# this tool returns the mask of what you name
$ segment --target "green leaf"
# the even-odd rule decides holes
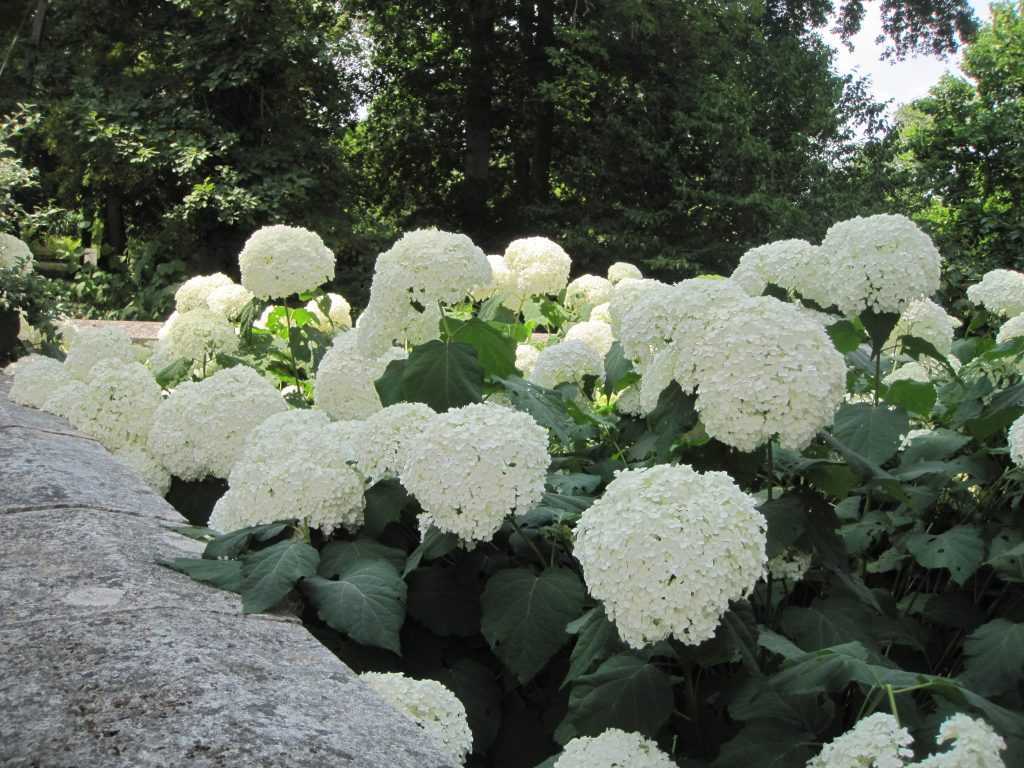
[[[758,636],[758,642],[759,646],[788,660],[803,656],[806,652],[786,637],[762,626]]]
[[[909,420],[907,414],[903,409],[859,403],[854,404],[844,403],[836,413],[832,434],[837,440],[853,451],[878,465],[882,465],[898,451],[902,438],[909,430]]]
[[[164,389],[170,389],[188,378],[191,372],[193,364],[192,360],[185,358],[178,358],[173,362],[159,370],[155,375],[156,382]]]
[[[325,578],[336,577],[355,561],[364,560],[381,560],[388,563],[398,571],[404,568],[406,557],[405,551],[384,545],[371,539],[362,538],[354,541],[330,541],[320,552],[320,559],[317,574]]]
[[[402,573],[403,577],[407,576],[417,568],[423,560],[430,561],[445,556],[458,546],[458,537],[450,533],[445,533],[431,526],[423,535],[421,543],[407,558],[405,567]]]
[[[979,627],[966,638],[963,649],[965,660],[965,670],[961,679],[968,688],[984,696],[996,696],[1015,690],[1024,673],[1024,623],[1015,623],[999,617]]]
[[[438,676],[439,680],[455,694],[466,709],[468,722],[473,733],[473,751],[478,754],[484,754],[498,736],[502,720],[502,690],[494,672],[482,664],[469,658],[463,658],[456,662],[447,670]]]
[[[570,667],[562,686],[589,672],[597,663],[603,661],[621,648],[622,644],[614,625],[608,620],[603,606],[599,605],[565,627],[567,632],[577,637],[570,659]]]
[[[246,555],[243,561],[243,582],[241,586],[244,614],[269,610],[279,603],[300,580],[312,576],[316,571],[319,559],[318,551],[305,542],[295,539],[290,539]]]
[[[656,408],[647,417],[647,422],[651,431],[655,436],[654,447],[656,461],[663,462],[670,459],[674,443],[683,433],[693,427],[697,422],[698,417],[695,407],[695,397],[683,393],[678,383],[674,382],[660,394]]]
[[[898,380],[888,387],[885,397],[886,402],[903,408],[912,413],[926,416],[930,414],[935,404],[937,397],[934,385],[929,382],[923,382],[908,380]]]
[[[869,623],[875,615],[867,611],[857,602],[841,598],[830,598],[807,607],[789,606],[783,612],[780,623],[783,631],[801,647],[809,651],[814,651],[832,647],[850,641],[857,641],[873,648],[874,642],[871,636]]]
[[[482,597],[482,632],[494,652],[523,684],[531,680],[569,639],[566,626],[581,615],[586,594],[583,584],[575,573],[567,569],[549,568],[538,575],[527,567],[499,571],[489,579]]]
[[[409,615],[439,637],[469,637],[480,633],[481,614],[479,592],[474,573],[470,579],[457,568],[434,566],[418,568],[408,575],[408,598],[407,607]]]
[[[242,563],[237,560],[217,560],[182,558],[177,558],[171,561],[161,561],[161,564],[187,575],[197,581],[208,584],[217,588],[237,593],[241,590],[242,580]]]
[[[497,379],[514,405],[518,409],[530,414],[540,425],[550,430],[557,440],[564,445],[571,445],[578,441],[583,441],[596,434],[593,426],[579,424],[572,418],[562,397],[557,393],[538,386],[518,377],[509,377]]]
[[[913,336],[905,335],[899,338],[902,351],[916,360],[918,360],[922,357],[927,357],[941,364],[955,381],[958,377],[957,372],[951,365],[946,357],[936,349],[934,345],[923,339]]]
[[[977,528],[970,526],[956,526],[940,534],[915,533],[908,537],[906,543],[907,549],[918,563],[926,568],[944,568],[950,571],[951,576],[956,583],[962,586],[977,570],[985,558],[985,544]]]
[[[353,562],[335,581],[316,576],[304,580],[302,584],[303,591],[321,619],[332,628],[347,635],[353,640],[364,645],[383,648],[401,655],[399,633],[405,620],[406,604],[406,585],[396,570],[383,560]]]
[[[614,341],[605,359],[605,370],[604,391],[606,396],[619,391],[640,379],[639,374],[634,370],[632,362],[625,356],[620,342]]]
[[[447,317],[442,323],[442,327],[447,329],[450,340],[471,346],[476,352],[477,358],[487,376],[503,377],[515,375],[517,371],[515,366],[516,350],[515,342],[479,318],[463,321]]]
[[[780,720],[763,721],[759,720],[746,725],[737,735],[723,745],[717,759],[711,764],[713,768],[750,768],[754,766],[761,768],[803,768],[816,752],[817,737],[800,726]]]
[[[402,511],[411,498],[405,489],[398,480],[388,478],[377,483],[366,491],[364,495],[365,499],[364,524],[361,532],[368,537],[378,537],[390,523],[396,523],[400,521]]]
[[[796,494],[787,494],[775,499],[762,503],[759,508],[767,522],[767,542],[766,553],[769,559],[778,556],[799,539],[805,530],[807,519],[806,504]]]
[[[865,310],[860,313],[859,318],[869,337],[873,355],[877,358],[899,319],[899,313],[891,313],[887,312],[877,313],[872,310]]]
[[[925,435],[921,435],[912,439],[907,447],[901,454],[900,465],[909,467],[918,462],[925,461],[939,461],[949,458],[966,445],[971,442],[971,438],[949,429],[935,429]]]
[[[607,660],[593,673],[580,677],[572,687],[566,717],[555,731],[554,739],[562,745],[579,736],[594,736],[609,728],[617,728],[629,732],[638,732],[650,737],[655,736],[673,712],[674,700],[671,679],[655,665],[633,655],[621,654]]]
[[[403,402],[403,383],[405,368],[407,363],[406,359],[392,360],[387,366],[381,377],[374,382],[374,386],[384,407]]]
[[[760,675],[760,667],[757,660],[758,650],[758,629],[750,603],[744,600],[733,603],[728,611],[723,615],[719,629],[727,643],[739,651],[739,657],[748,671],[756,675]]]
[[[836,348],[840,353],[845,354],[855,351],[863,342],[867,340],[863,332],[848,320],[842,320],[828,326],[826,330]]]
[[[291,523],[285,522],[280,522],[249,527],[221,535],[210,541],[203,553],[203,558],[211,559],[234,558],[248,550],[253,542],[264,542],[272,540],[290,527]]]
[[[477,357],[476,350],[470,345],[457,342],[448,343],[438,340],[433,340],[414,348],[407,360],[402,373],[402,393],[404,402],[423,402],[439,413],[482,400],[484,381],[484,370]]]

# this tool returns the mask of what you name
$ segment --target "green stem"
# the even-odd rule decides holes
[[[900,723],[898,708],[896,704],[893,686],[891,684],[887,684],[885,688],[891,711],[899,726]]]
[[[546,569],[547,565],[546,561],[543,555],[531,539],[524,534],[518,524],[513,517],[509,517],[510,520],[516,532],[524,539],[534,552],[537,557],[542,569]]]
[[[775,481],[773,455],[773,446],[772,441],[770,438],[767,444],[767,468],[768,482],[767,497],[770,502],[773,498],[773,488]]]
[[[881,380],[881,350],[875,356],[875,370],[874,393],[874,406],[879,405]]]
[[[288,329],[288,334],[287,345],[292,367],[292,372],[297,386],[300,378],[298,366],[294,354],[291,337],[292,335],[292,328],[290,310],[286,303],[284,307],[286,316],[286,325]]]

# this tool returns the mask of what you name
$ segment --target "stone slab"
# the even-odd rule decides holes
[[[157,335],[163,323],[154,321],[127,321],[80,319],[74,318],[68,321],[76,328],[100,327],[116,328],[122,330],[134,341],[147,342],[153,342],[157,340]]]

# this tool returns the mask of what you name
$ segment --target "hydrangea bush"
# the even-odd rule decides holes
[[[513,241],[501,256],[487,256],[465,236],[433,229],[408,232],[377,260],[369,305],[359,313],[325,287],[334,262],[315,234],[285,226],[255,232],[240,256],[242,286],[219,274],[189,280],[149,360],[117,333],[75,333],[65,362],[30,356],[17,366],[11,398],[64,415],[178,504],[208,493],[208,525],[181,529],[207,542],[204,557],[167,563],[199,580],[239,594],[246,613],[294,607],[309,628],[456,763],[471,766],[752,768],[1016,766],[1024,764],[1024,416],[1024,275],[992,273],[967,295],[979,306],[966,325],[935,301],[941,259],[928,238],[902,216],[880,216],[837,223],[820,245],[787,239],[745,253],[734,274],[660,283],[623,260],[602,276],[572,274],[571,256],[541,236]]]

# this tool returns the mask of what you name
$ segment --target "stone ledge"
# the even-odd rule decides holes
[[[137,768],[259,766],[282,768],[452,768],[452,764],[414,723],[392,710],[292,617],[241,615],[238,597],[200,584],[157,564],[157,560],[192,554],[198,545],[167,528],[185,523],[175,511],[95,442],[81,437],[61,419],[15,406],[7,398],[9,382],[0,377],[0,427],[0,471],[0,712],[0,764],[8,768]]]

